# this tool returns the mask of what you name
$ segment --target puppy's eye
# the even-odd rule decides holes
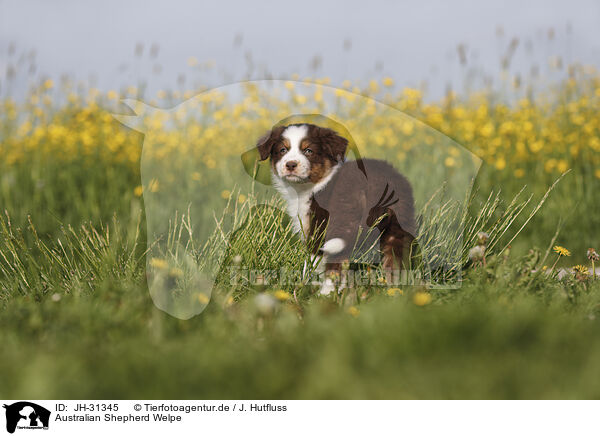
[[[305,153],[303,154],[309,155],[313,154],[313,151],[309,148],[305,149],[303,152]]]
[[[283,146],[280,150],[280,154],[285,154],[287,151],[288,150],[284,147]]]

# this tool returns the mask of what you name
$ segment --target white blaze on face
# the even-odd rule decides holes
[[[304,125],[300,126],[290,126],[283,132],[282,136],[288,140],[290,148],[276,164],[276,171],[279,176],[291,182],[297,182],[304,181],[310,176],[310,163],[300,148],[301,143],[308,133],[308,127]],[[296,162],[297,166],[292,170],[288,169],[286,165],[289,162]]]

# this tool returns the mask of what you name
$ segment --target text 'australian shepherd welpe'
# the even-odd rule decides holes
[[[324,256],[320,263],[325,265],[325,279],[321,286],[321,294],[329,294],[336,286],[331,273],[340,270],[342,264],[356,254],[357,247],[372,247],[378,244],[383,260],[383,266],[388,272],[401,271],[416,233],[416,227],[412,189],[407,179],[385,161],[370,159],[344,160],[349,141],[331,129],[311,124],[293,124],[275,127],[258,141],[257,146],[262,161],[270,158],[273,184],[287,202],[287,212],[293,221],[295,229],[311,246],[315,256]],[[373,245],[369,238],[376,238]]]

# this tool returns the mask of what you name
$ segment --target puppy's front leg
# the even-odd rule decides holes
[[[336,289],[336,281],[340,278],[341,266],[344,261],[348,260],[346,254],[348,244],[343,238],[334,238],[326,241],[321,250],[324,254],[325,268],[325,277],[320,289],[320,295],[328,295]],[[340,288],[345,286],[345,278],[344,276],[339,284]]]
[[[308,278],[311,273],[315,273],[319,274],[325,271],[325,264],[324,257],[319,254],[314,254],[310,256],[310,260],[305,260],[303,265],[302,278],[304,279]]]

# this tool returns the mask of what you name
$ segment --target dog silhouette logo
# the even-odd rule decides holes
[[[429,287],[452,288],[462,286],[463,236],[472,187],[482,160],[443,133],[392,106],[349,91],[313,83],[276,80],[259,80],[235,83],[202,92],[170,108],[157,108],[138,100],[126,99],[120,101],[127,114],[112,114],[121,123],[143,135],[140,160],[140,185],[145,217],[146,253],[146,276],[149,294],[157,308],[179,319],[189,319],[203,312],[209,303],[216,283],[232,284],[232,276],[223,272],[238,267],[232,240],[244,226],[253,225],[261,214],[257,210],[289,213],[273,180],[271,160],[262,158],[256,142],[274,128],[304,123],[332,130],[348,142],[344,159],[353,169],[357,189],[366,186],[367,179],[383,178],[381,171],[364,163],[372,159],[387,162],[411,184],[417,225],[404,226],[403,231],[416,241],[413,271],[403,283],[424,284]],[[376,221],[399,204],[396,200],[402,192],[391,183],[386,192],[384,183],[361,210],[359,218],[362,239],[345,245],[352,248],[351,258],[369,264],[381,264],[377,243],[386,222]],[[270,263],[272,247],[261,246],[259,256],[261,283],[265,271],[279,272],[284,260]],[[312,271],[320,275],[311,257],[306,254],[306,261],[292,268],[302,284],[309,284]],[[335,207],[322,190],[314,202],[327,212]],[[331,228],[345,229],[341,211],[328,221]],[[285,227],[287,218],[284,214],[277,229],[260,228],[258,236]],[[242,258],[239,268],[253,270],[253,266]],[[290,240],[300,235],[289,235]]]
[[[9,433],[14,433],[16,429],[48,429],[51,412],[45,408],[32,402],[21,401],[8,405],[2,405],[6,410],[6,428]]]

